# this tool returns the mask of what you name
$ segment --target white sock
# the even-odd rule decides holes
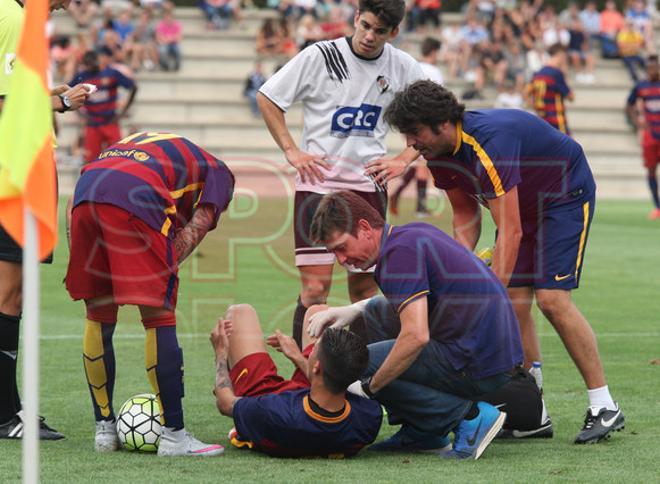
[[[604,407],[608,410],[616,410],[617,407],[612,398],[610,394],[608,386],[607,385],[602,387],[594,389],[588,389],[588,394],[591,407],[600,408]]]

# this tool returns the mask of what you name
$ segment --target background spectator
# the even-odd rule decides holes
[[[68,9],[71,16],[74,20],[78,28],[87,28],[91,26],[92,22],[97,14],[99,9],[98,5],[91,0],[73,0],[70,4]]]
[[[234,19],[238,21],[240,20],[240,9],[236,3],[232,0],[199,0],[198,5],[206,15],[208,22],[206,27],[210,30],[225,30],[229,28],[231,20]]]
[[[131,67],[134,71],[138,71],[142,66],[149,70],[153,70],[159,62],[159,55],[156,42],[156,27],[153,18],[151,8],[144,8],[141,13],[133,34],[133,41],[130,58],[130,63]]]
[[[304,15],[299,22],[296,31],[296,43],[299,49],[302,50],[308,46],[313,44],[323,38],[324,34],[322,30],[312,15]]]
[[[115,32],[119,35],[121,43],[132,42],[132,35],[135,28],[132,19],[132,9],[123,9],[116,20],[115,18],[112,22],[112,27]]]
[[[494,108],[517,109],[523,109],[523,98],[514,81],[510,79],[506,79],[503,86],[503,89],[497,96],[494,103]]]
[[[643,0],[633,0],[629,9],[626,10],[625,18],[631,20],[634,28],[640,32],[643,36],[645,41],[645,49],[649,52],[655,52],[655,48],[653,40],[653,26],[651,17]]]
[[[279,19],[278,26],[280,32],[281,42],[281,53],[289,58],[294,56],[298,51],[298,49],[294,38],[293,31],[290,25],[290,21],[283,17]]]
[[[320,26],[323,33],[323,37],[329,40],[334,39],[348,35],[351,35],[352,29],[347,22],[344,12],[340,6],[336,5],[329,10],[327,18],[321,22]]]
[[[601,55],[605,58],[618,58],[618,49],[616,43],[617,34],[624,26],[624,20],[623,16],[617,9],[615,2],[612,0],[608,0],[605,5],[605,9],[600,13]]]
[[[75,49],[68,35],[56,35],[51,39],[50,55],[53,74],[56,79],[66,79],[65,72],[68,65],[74,57]]]
[[[256,117],[260,117],[260,111],[256,101],[256,96],[260,87],[267,81],[263,72],[261,62],[257,61],[254,66],[254,70],[248,74],[244,88],[243,95],[248,99],[252,113]]]
[[[421,58],[419,61],[423,72],[427,79],[434,81],[438,84],[443,85],[444,81],[441,71],[437,67],[439,51],[441,47],[440,41],[433,37],[427,37],[422,41],[421,48]]]
[[[410,32],[415,30],[420,31],[425,31],[427,23],[431,24],[435,29],[439,29],[441,22],[441,0],[413,0],[411,8],[407,11],[406,27],[406,31]]]
[[[159,59],[162,69],[166,71],[172,70],[177,71],[180,69],[181,61],[181,56],[179,44],[182,37],[182,28],[181,23],[174,18],[174,11],[173,4],[164,10],[163,17],[156,27],[156,41],[159,54]]]
[[[645,68],[645,62],[642,56],[642,51],[644,44],[644,38],[641,32],[635,29],[632,19],[627,19],[622,30],[618,34],[616,38],[619,53],[624,64],[631,78],[636,83],[639,79],[636,69],[636,67],[642,70]]]
[[[462,28],[458,25],[448,25],[443,28],[441,35],[442,45],[440,52],[440,61],[447,66],[449,79],[454,79],[465,70],[465,62],[468,57],[462,53],[470,48],[462,37]]]
[[[569,27],[570,38],[567,51],[573,68],[576,74],[577,83],[592,84],[596,81],[593,72],[594,64],[594,60],[589,47],[589,38],[579,17],[579,14],[573,14]]]
[[[276,20],[269,18],[264,20],[263,24],[257,33],[256,40],[256,51],[259,56],[268,56],[281,54],[283,51],[283,41],[281,33]]]
[[[525,55],[522,50],[520,42],[517,40],[512,40],[504,51],[504,55],[507,65],[504,82],[510,81],[514,84],[514,89],[521,93],[524,86],[526,78],[526,70],[527,64]]]
[[[597,9],[595,1],[589,1],[585,4],[585,8],[580,12],[579,16],[586,33],[589,37],[590,45],[597,45],[600,40],[600,14]]]

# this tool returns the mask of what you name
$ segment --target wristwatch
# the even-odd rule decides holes
[[[363,391],[370,399],[374,397],[374,393],[370,390],[370,384],[372,380],[372,376],[369,377],[361,380],[361,387]]]
[[[65,112],[71,109],[72,105],[72,104],[68,96],[64,95],[60,95],[57,97],[59,97],[62,103],[62,111],[60,112]]]

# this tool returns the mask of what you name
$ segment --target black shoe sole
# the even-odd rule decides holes
[[[603,435],[586,441],[577,441],[573,442],[578,445],[590,445],[599,443],[610,439],[613,432],[619,432],[625,429],[625,424],[624,424],[617,428],[612,428],[610,431]]]

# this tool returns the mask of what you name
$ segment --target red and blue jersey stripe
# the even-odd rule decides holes
[[[175,134],[163,133],[136,133],[118,142],[102,152],[96,160],[83,168],[74,193],[74,207],[83,202],[107,203],[117,206],[131,213],[165,236],[172,236],[178,228],[185,226],[190,220],[197,204],[209,204],[215,207],[216,217],[213,229],[220,215],[227,207],[233,197],[234,179],[233,174],[225,164],[192,142]]]
[[[655,139],[660,139],[660,81],[655,81],[645,80],[637,83],[630,93],[627,101],[628,105],[634,105],[638,99],[642,100],[647,129]]]
[[[117,95],[118,87],[122,87],[126,89],[132,89],[135,84],[133,80],[114,68],[110,67],[106,68],[96,73],[85,71],[80,72],[75,76],[70,85],[85,83],[93,84],[97,87],[97,91],[91,94],[88,98],[83,107],[84,111],[87,116],[87,126],[99,126],[111,123],[116,115],[118,93]]]
[[[538,115],[563,133],[570,135],[570,131],[568,127],[564,102],[564,98],[569,95],[571,91],[566,82],[563,72],[556,68],[549,66],[545,66],[534,75],[528,87],[532,95],[534,108]]]

